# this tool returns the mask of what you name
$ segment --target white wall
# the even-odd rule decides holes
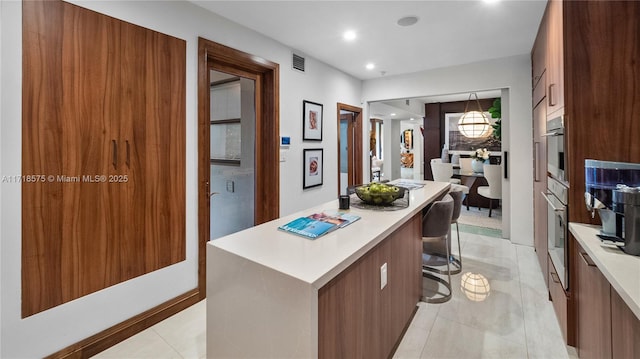
[[[72,1],[88,8],[139,25],[187,40],[186,127],[186,200],[187,253],[185,261],[86,296],[24,319],[20,317],[21,297],[21,208],[20,185],[1,183],[0,272],[1,358],[30,358],[41,357],[63,348],[185,292],[197,285],[197,38],[200,36],[261,57],[280,64],[280,134],[291,136],[292,142],[287,154],[287,161],[280,163],[280,213],[284,215],[337,197],[337,132],[336,103],[341,102],[360,107],[361,82],[307,56],[307,72],[303,74],[291,69],[291,56],[292,50],[247,28],[242,27],[187,2],[141,1]],[[0,175],[21,175],[21,1],[1,1],[1,74]],[[324,148],[324,186],[302,191],[302,148]],[[324,130],[322,142],[302,142],[302,103],[304,99],[324,104]]]
[[[503,221],[509,226],[503,229],[503,235],[515,243],[533,246],[532,150],[531,145],[532,131],[531,118],[532,114],[530,77],[531,71],[530,59],[528,55],[519,55],[506,58],[426,71],[404,75],[384,77],[363,82],[363,102],[378,101],[388,99],[406,98],[497,89],[503,89],[503,127],[503,151],[509,151],[509,179],[503,182]]]

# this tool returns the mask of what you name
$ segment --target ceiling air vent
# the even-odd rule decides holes
[[[303,72],[305,72],[305,58],[301,56],[294,53],[292,59],[292,65],[293,69]]]

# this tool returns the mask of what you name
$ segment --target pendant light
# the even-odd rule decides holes
[[[487,137],[490,133],[491,124],[483,112],[476,93],[471,93],[465,107],[464,112],[458,122],[458,129],[465,137],[474,138]],[[477,105],[478,111],[468,111],[472,96],[475,96],[475,100]]]

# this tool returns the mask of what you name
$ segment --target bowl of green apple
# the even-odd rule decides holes
[[[354,189],[357,196],[359,198],[365,203],[373,205],[386,206],[391,205],[393,201],[404,196],[405,188],[389,184],[372,182],[368,184],[357,186]]]

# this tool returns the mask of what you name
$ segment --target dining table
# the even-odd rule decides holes
[[[490,208],[495,209],[499,207],[497,202],[492,203],[491,200],[478,194],[477,189],[480,186],[488,186],[488,183],[482,172],[469,171],[454,167],[453,174],[453,178],[457,178],[461,180],[461,184],[469,188],[469,192],[463,201],[463,203],[469,210],[469,207],[486,208]]]

